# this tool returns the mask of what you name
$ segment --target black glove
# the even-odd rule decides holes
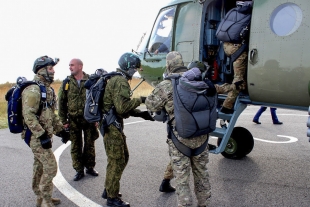
[[[48,149],[52,148],[51,138],[48,137],[47,132],[46,132],[39,137],[41,144],[44,149]]]
[[[146,97],[142,96],[139,98],[141,98],[141,102],[144,103],[145,103]]]
[[[239,87],[243,85],[242,84],[246,83],[243,81],[245,80],[240,80],[242,81],[238,81],[234,83],[236,88],[236,90],[240,90],[244,87]]]
[[[70,137],[69,134],[69,129],[67,128],[63,130],[56,134],[56,136],[63,138],[60,140],[65,144],[66,144]]]
[[[146,120],[154,121],[153,117],[150,115],[148,111],[144,111],[140,113],[139,112],[138,116]]]

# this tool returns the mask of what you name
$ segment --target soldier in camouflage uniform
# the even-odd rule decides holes
[[[208,150],[207,148],[199,155],[192,157],[188,157],[184,155],[176,148],[171,139],[168,139],[167,142],[169,146],[169,150],[174,176],[175,176],[178,207],[188,206],[192,206],[193,202],[189,184],[189,178],[191,168],[194,176],[195,193],[198,201],[198,206],[202,207],[207,205],[211,196],[211,189],[209,181],[209,176],[207,166],[208,160]],[[165,108],[171,120],[174,116],[173,94],[173,89],[171,80],[164,80],[156,86],[152,93],[147,98],[145,102],[148,109],[154,112],[160,111]],[[168,75],[172,73],[180,73],[180,70],[184,64],[180,53],[174,51],[167,54],[166,61],[166,72]],[[175,133],[180,141],[187,146],[193,149],[200,146],[208,139],[208,135],[204,135],[189,139],[184,139],[178,136],[176,130]],[[175,125],[175,121],[173,121],[172,125]]]
[[[246,84],[244,80],[245,80],[245,73],[247,66],[247,51],[244,51],[233,63],[234,74],[234,78],[231,85],[226,83],[220,86],[219,85],[215,85],[216,88],[218,93],[228,93],[227,97],[223,103],[223,108],[222,106],[221,112],[226,113],[232,113],[235,101],[238,95],[241,90],[245,90]],[[243,44],[237,44],[226,42],[225,41],[223,45],[224,47],[224,51],[227,56],[230,56],[238,50],[242,45]]]
[[[146,98],[130,98],[130,87],[128,80],[132,79],[133,74],[141,67],[141,63],[139,57],[131,53],[125,53],[120,58],[118,63],[121,68],[117,68],[118,75],[116,75],[109,79],[105,89],[103,100],[103,104],[102,113],[106,113],[113,107],[115,108],[114,112],[117,118],[116,119],[119,124],[112,124],[106,127],[105,126],[104,144],[107,157],[107,163],[105,184],[105,188],[102,197],[107,199],[107,206],[115,206],[128,207],[131,205],[127,202],[125,202],[120,199],[121,194],[119,194],[121,176],[129,160],[129,154],[126,142],[126,137],[123,131],[124,127],[123,119],[131,116],[140,117],[148,120],[152,120],[152,118],[147,111],[142,112],[138,109],[136,109]]]
[[[64,124],[64,127],[70,129],[71,155],[73,167],[76,171],[76,174],[73,181],[78,181],[84,177],[84,168],[86,168],[86,173],[94,176],[98,176],[98,172],[94,168],[96,163],[95,160],[95,140],[99,137],[99,133],[96,124],[92,123],[88,123],[83,117],[84,113],[84,109],[86,97],[86,88],[83,86],[90,76],[83,71],[83,62],[79,59],[72,59],[69,64],[69,68],[71,72],[71,76],[68,76],[64,81],[62,86],[60,87],[58,97],[59,110],[58,113],[61,120]]]
[[[42,56],[35,60],[33,70],[35,74],[34,81],[45,86],[46,88],[46,103],[41,103],[41,91],[39,86],[34,84],[27,87],[23,90],[22,97],[22,112],[24,119],[24,121],[28,128],[32,133],[29,145],[34,155],[32,186],[33,191],[37,197],[37,207],[51,207],[60,203],[59,198],[52,198],[53,185],[52,181],[57,172],[57,163],[52,150],[52,137],[54,132],[58,136],[65,136],[63,125],[55,113],[56,98],[53,90],[50,85],[53,81],[54,77],[54,71],[53,67],[58,62],[46,56]],[[25,139],[26,129],[22,133],[22,138]],[[68,141],[63,139],[63,142]]]

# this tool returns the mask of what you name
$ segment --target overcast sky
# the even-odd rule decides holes
[[[0,15],[0,24],[1,28],[0,37],[0,68],[1,72],[0,79],[0,83],[10,82],[14,82],[18,76],[23,76],[30,80],[33,79],[34,74],[32,71],[34,60],[40,56],[47,55],[53,58],[57,57],[61,60],[55,68],[55,79],[63,79],[70,74],[68,64],[72,58],[80,58],[84,64],[84,71],[90,74],[94,72],[97,68],[103,68],[109,71],[114,71],[117,66],[118,59],[125,52],[131,52],[131,49],[136,49],[140,39],[144,32],[150,30],[159,10],[168,0],[121,0],[115,1],[93,0],[22,0],[1,0]]]

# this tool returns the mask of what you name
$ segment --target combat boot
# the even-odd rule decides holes
[[[130,204],[129,203],[124,201],[118,197],[116,198],[112,198],[108,197],[107,200],[107,205],[110,206],[125,207],[130,207]]]
[[[44,199],[43,200],[41,206],[42,207],[55,207],[53,203],[51,202],[53,201],[48,201]]]
[[[57,205],[61,203],[60,199],[58,198],[51,198],[51,200],[53,204],[53,205]],[[41,207],[43,199],[44,198],[38,197],[37,198],[36,207]]]
[[[170,181],[170,179],[164,179],[161,184],[159,190],[161,192],[174,192],[176,189],[175,188],[171,186]]]

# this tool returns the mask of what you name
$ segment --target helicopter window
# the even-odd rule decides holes
[[[148,48],[150,52],[157,54],[158,53],[167,53],[171,50],[171,46],[173,22],[175,13],[175,7],[171,7],[169,8],[164,10],[160,12],[154,26],[151,36]]]
[[[274,33],[280,36],[287,36],[291,34],[296,31],[301,24],[302,18],[302,11],[299,6],[293,3],[286,3],[277,7],[273,12],[271,16],[270,22],[270,26],[271,28]]]

